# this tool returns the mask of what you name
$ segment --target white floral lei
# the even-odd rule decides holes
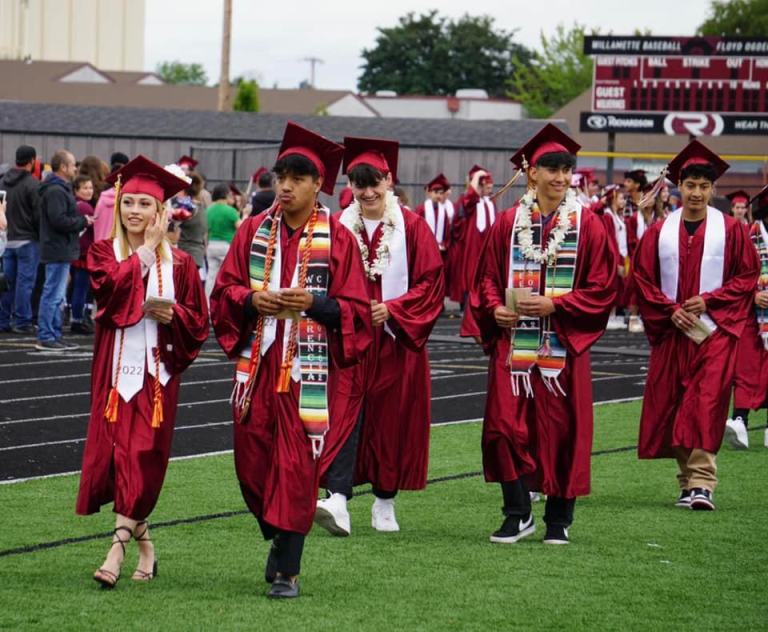
[[[355,219],[352,228],[361,253],[366,275],[370,280],[376,280],[377,276],[381,276],[389,265],[390,255],[389,243],[395,230],[395,218],[399,209],[397,199],[392,192],[387,191],[385,202],[385,208],[382,220],[382,232],[373,262],[369,262],[369,251],[362,236],[365,229],[361,208],[359,203],[356,199],[351,206],[351,210],[355,213]]]
[[[517,212],[516,233],[523,257],[528,260],[541,264],[546,263],[550,265],[554,263],[559,249],[570,227],[570,213],[578,210],[579,204],[574,192],[569,188],[565,197],[556,210],[557,215],[555,228],[551,232],[547,247],[543,249],[539,246],[533,244],[532,223],[531,219],[533,207],[535,203],[535,190],[529,190],[520,201]]]

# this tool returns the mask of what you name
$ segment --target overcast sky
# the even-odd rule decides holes
[[[649,29],[654,35],[691,35],[709,12],[710,0],[643,0],[636,2],[613,0],[491,0],[424,2],[420,0],[352,1],[330,0],[296,0],[261,2],[254,0],[234,0],[230,77],[245,74],[255,75],[263,87],[293,88],[309,77],[309,63],[302,58],[317,57],[325,61],[316,70],[317,88],[355,90],[361,64],[361,51],[374,45],[378,27],[394,26],[400,16],[412,11],[418,14],[439,6],[440,14],[454,18],[461,17],[470,5],[473,15],[487,14],[495,17],[497,29],[517,30],[516,40],[530,47],[538,47],[541,33],[552,34],[559,22],[569,26],[575,22],[619,35],[630,35],[637,29]],[[217,82],[219,74],[223,4],[222,0],[146,0],[145,67],[153,71],[158,62],[177,59],[186,63],[204,64],[210,83]]]

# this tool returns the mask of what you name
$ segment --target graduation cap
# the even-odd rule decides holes
[[[638,184],[642,184],[644,181],[647,182],[647,175],[645,170],[641,169],[633,169],[635,170],[624,171],[624,179],[630,179],[638,183]]]
[[[695,165],[709,165],[715,170],[715,180],[721,176],[729,169],[730,165],[724,161],[716,154],[699,141],[694,139],[667,165],[667,170],[668,176],[673,182],[678,183],[680,179],[681,172],[688,167]]]
[[[767,185],[750,200],[749,204],[753,206],[753,217],[758,220],[761,219],[768,214],[768,185]]]
[[[229,182],[228,184],[229,188],[230,191],[233,195],[238,196],[242,195],[242,193],[239,189],[233,182]]]
[[[350,187],[346,187],[340,191],[338,199],[339,201],[339,206],[341,210],[346,209],[354,200],[354,195]]]
[[[344,147],[314,132],[289,121],[286,126],[281,146],[278,155],[278,160],[292,154],[300,155],[311,161],[323,178],[323,184],[320,190],[330,195],[333,194],[337,175],[344,153]]]
[[[450,188],[450,183],[442,172],[427,184],[426,189],[429,191],[440,188],[446,191]]]
[[[618,192],[621,192],[621,186],[616,184],[612,184],[605,187],[603,195],[608,200],[606,201],[611,202]]]
[[[397,175],[399,143],[395,141],[375,138],[351,137],[344,137],[344,159],[342,171],[345,175],[355,167],[361,164],[366,164],[384,173],[390,173],[394,184],[398,184]]]
[[[105,180],[110,184],[114,184],[120,180],[120,193],[143,194],[149,195],[162,202],[167,200],[180,191],[186,189],[189,185],[188,181],[176,175],[140,154],[120,169],[109,175]]]
[[[519,149],[509,160],[520,170],[526,170],[530,167],[535,166],[542,156],[549,153],[560,153],[577,154],[581,146],[574,140],[553,124],[548,123]]]
[[[176,163],[180,166],[186,166],[190,169],[194,170],[199,163],[200,162],[187,155],[183,155],[178,159]]]
[[[267,173],[268,171],[265,167],[261,166],[256,172],[255,171],[251,177],[251,182],[257,182],[259,178],[262,174]]]
[[[742,190],[737,190],[724,196],[730,201],[732,205],[739,204],[748,204],[750,199],[749,195],[746,191]]]
[[[596,168],[592,167],[583,167],[575,170],[574,173],[582,176],[582,182],[587,184],[592,183],[597,183],[598,181],[595,175]]]

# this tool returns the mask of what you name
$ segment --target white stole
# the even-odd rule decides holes
[[[620,255],[627,258],[628,254],[626,223],[620,218],[610,208],[605,211],[610,214],[614,224],[614,229]]]
[[[707,207],[704,244],[700,273],[699,294],[713,291],[721,287],[723,283],[725,250],[725,221],[723,213],[713,207]],[[679,271],[679,235],[683,209],[681,208],[672,213],[664,220],[659,237],[659,259],[661,278],[661,287],[663,294],[673,302],[677,302]],[[714,332],[718,328],[711,318],[705,313],[699,318]]]
[[[455,210],[453,204],[451,200],[448,199],[444,202],[444,206],[448,222],[451,223],[453,220]]]
[[[158,325],[155,319],[143,317],[138,323],[116,332],[113,348],[111,385],[115,387],[115,378],[118,373],[117,391],[125,402],[129,402],[143,386],[145,366],[151,375],[156,377],[154,350],[158,343]],[[163,278],[163,292],[159,291],[157,267],[153,264],[149,270],[145,299],[160,298],[175,299],[172,254],[170,246],[165,240],[161,245],[165,253],[161,260],[161,271]],[[164,387],[171,377],[162,360],[160,366],[160,382]],[[115,257],[118,262],[122,261],[121,249],[117,239],[113,239],[113,249]],[[118,369],[119,354],[122,340],[122,358]]]
[[[492,226],[495,221],[495,206],[488,196],[484,196],[479,198],[476,209],[476,229],[482,234],[488,226]],[[488,215],[488,224],[486,218],[486,211]]]
[[[442,245],[444,241],[446,217],[446,210],[443,204],[438,203],[436,208],[431,199],[427,198],[424,203],[425,215],[425,219],[432,233],[435,237],[438,244]]]
[[[393,300],[407,293],[409,287],[407,251],[404,214],[394,195],[388,192],[386,202],[385,217],[389,215],[393,218],[394,228],[388,246],[389,256],[387,266],[381,275],[382,293],[382,301]],[[354,234],[356,233],[355,227],[361,214],[360,203],[356,201],[341,213],[340,222]],[[388,334],[394,338],[395,334],[386,322],[384,327]]]
[[[637,217],[636,237],[638,241],[642,238],[646,229],[646,225],[643,213],[639,209],[636,211]]]

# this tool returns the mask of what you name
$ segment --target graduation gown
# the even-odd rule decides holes
[[[451,263],[452,237],[452,219],[446,214],[442,239],[443,242],[438,241],[438,247],[442,243],[442,247],[440,251],[443,264],[444,290],[445,297],[449,299],[450,289],[450,280],[452,261]],[[415,208],[413,212],[426,220],[426,216],[425,203],[421,203]],[[436,234],[434,239],[439,240]]]
[[[464,244],[460,274],[462,278],[461,284],[462,300],[466,299],[473,286],[476,268],[486,237],[493,224],[489,213],[486,209],[477,210],[481,198],[472,188],[460,198],[457,213],[462,219],[463,224],[462,228]],[[465,337],[480,336],[480,331],[471,310],[467,308],[464,312],[460,330],[460,336]],[[486,212],[486,229],[481,233],[477,227],[477,212]]]
[[[684,222],[680,221],[679,244],[679,270],[677,300],[672,302],[661,290],[658,250],[659,236],[663,222],[657,222],[648,228],[638,246],[633,262],[638,303],[651,349],[651,354],[641,416],[638,452],[640,458],[670,458],[675,456],[675,448],[698,449],[716,453],[722,442],[733,377],[737,340],[743,333],[751,306],[759,270],[759,260],[743,226],[732,217],[725,216],[725,255],[722,287],[714,291],[702,294],[707,306],[706,312],[718,326],[715,332],[699,346],[672,324],[671,316],[685,300],[700,294],[700,273],[707,219],[703,221],[692,236],[688,235]]]
[[[508,282],[511,239],[517,207],[501,214],[491,230],[478,263],[474,289],[471,296],[471,307],[481,331],[484,348],[490,356],[487,399],[483,425],[482,444],[484,475],[487,482],[504,482],[525,478],[528,488],[558,497],[571,498],[588,494],[590,490],[590,458],[593,430],[592,387],[589,347],[603,334],[616,293],[615,284],[616,271],[603,221],[587,209],[582,211],[576,269],[572,292],[554,299],[555,311],[550,318],[558,337],[567,349],[566,364],[558,379],[567,396],[556,396],[548,391],[537,368],[532,368],[531,377],[534,397],[513,394],[508,358],[510,351],[510,329],[499,328],[493,316],[494,310],[505,303],[505,290]],[[555,218],[543,227],[542,241],[546,244]],[[542,279],[547,266],[542,266]]]
[[[164,420],[158,429],[151,426],[154,399],[154,377],[145,370],[143,386],[127,404],[120,398],[116,423],[106,421],[104,413],[114,374],[113,347],[118,330],[135,325],[143,316],[147,277],[142,278],[139,256],[135,253],[119,264],[114,255],[112,239],[94,242],[88,252],[87,265],[91,275],[91,284],[97,305],[91,384],[91,410],[76,508],[78,515],[99,512],[100,506],[114,500],[114,511],[135,520],[145,520],[154,508],[161,490],[170,454],[178,400],[181,373],[193,362],[208,335],[209,328],[207,303],[195,261],[187,254],[173,247],[173,276],[175,296],[174,315],[170,325],[158,324],[158,341],[162,360],[172,378],[162,387]]]
[[[390,316],[387,323],[394,334],[394,339],[382,326],[374,328],[373,342],[361,363],[341,372],[338,387],[344,396],[335,419],[340,420],[329,432],[321,467],[326,471],[354,428],[362,411],[363,421],[359,439],[354,484],[371,483],[374,488],[389,491],[422,489],[426,486],[431,416],[431,393],[429,359],[426,343],[443,307],[444,287],[441,256],[427,223],[414,213],[404,210],[408,274],[408,291],[398,298],[386,301]],[[368,297],[382,303],[381,277],[367,280]],[[364,231],[363,238],[373,258],[383,230],[379,224],[370,241]]]
[[[247,416],[243,423],[234,423],[234,451],[236,474],[248,509],[259,519],[265,537],[272,537],[274,529],[307,534],[312,525],[319,482],[318,462],[313,459],[312,448],[299,415],[300,383],[291,380],[289,393],[277,393],[277,386],[283,354],[283,334],[290,321],[280,320],[277,324],[276,339],[261,359]],[[358,248],[351,233],[333,215],[330,220],[331,239],[328,296],[336,299],[340,307],[341,321],[339,330],[329,330],[329,376],[328,391],[331,428],[335,422],[333,412],[336,398],[343,396],[336,385],[338,367],[355,363],[370,342],[370,306],[365,287],[364,274]],[[219,344],[230,359],[238,358],[253,330],[255,318],[249,320],[246,306],[252,294],[248,269],[252,240],[266,212],[244,222],[238,230],[220,269],[211,297],[212,322]],[[291,287],[303,226],[289,236],[285,224],[281,222],[281,287]]]
[[[611,213],[605,205],[598,201],[591,205],[590,209],[602,220],[607,235],[610,252],[617,270],[619,267],[624,265],[624,258],[620,252],[618,239],[616,235],[616,228]],[[624,303],[624,295],[625,289],[624,278],[617,273],[615,280],[616,288],[617,292],[614,307],[623,307]],[[620,220],[626,225],[623,218]]]

